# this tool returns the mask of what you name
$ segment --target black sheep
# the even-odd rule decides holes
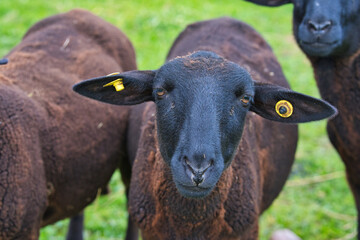
[[[129,197],[129,214],[140,229],[144,239],[258,239],[258,216],[267,208],[280,192],[288,176],[294,157],[297,140],[297,125],[284,123],[297,123],[323,119],[334,115],[336,111],[333,107],[325,102],[290,90],[279,65],[270,48],[259,34],[246,24],[229,18],[221,18],[192,24],[177,38],[168,56],[169,61],[158,70],[150,71],[133,71],[87,80],[74,86],[75,91],[85,96],[109,103],[120,105],[130,105],[148,102],[134,107],[129,119],[128,140],[128,151],[133,165]],[[249,69],[250,75],[245,69],[239,66],[244,66]],[[129,235],[129,239],[137,239]]]
[[[327,129],[329,137],[345,164],[348,181],[354,195],[358,214],[358,233],[360,226],[360,111],[360,83],[360,0],[293,0],[294,7],[293,16],[293,31],[297,42],[308,58],[313,66],[316,80],[322,98],[329,102],[338,108],[339,112],[338,116],[328,122]],[[292,2],[288,0],[247,0],[255,3],[268,6],[276,6]]]
[[[6,56],[10,63],[0,66],[0,196],[0,239],[38,239],[40,227],[50,224],[62,219],[76,215],[93,201],[100,189],[105,188],[115,169],[119,167],[125,154],[125,138],[129,108],[123,107],[106,106],[95,101],[91,104],[73,92],[70,87],[82,79],[120,70],[125,71],[136,69],[135,54],[132,45],[125,35],[114,26],[88,12],[81,10],[74,10],[67,13],[58,15],[42,20],[29,29],[22,41]]]

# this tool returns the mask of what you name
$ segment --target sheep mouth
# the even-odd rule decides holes
[[[211,189],[211,188],[199,186],[191,186],[180,184],[178,185],[187,190],[194,191],[206,191],[210,189]]]
[[[303,45],[309,46],[315,48],[324,48],[324,47],[326,48],[331,47],[337,45],[339,41],[330,42],[326,42],[314,41],[313,42],[301,41],[300,44]]]
[[[191,186],[178,183],[176,185],[178,190],[180,194],[186,198],[203,198],[209,195],[212,190],[212,188],[199,186]]]
[[[336,49],[339,45],[340,41],[337,40],[332,42],[323,42],[318,40],[316,41],[300,41],[299,43],[303,51],[307,54],[311,56],[325,57],[331,55]]]

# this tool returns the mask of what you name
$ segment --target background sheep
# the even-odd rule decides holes
[[[258,217],[271,203],[279,193],[289,173],[294,157],[297,140],[297,126],[277,123],[273,121],[292,123],[313,121],[334,115],[337,111],[325,102],[291,91],[269,46],[252,28],[241,22],[228,18],[223,18],[192,24],[177,38],[168,56],[171,60],[156,71],[131,71],[112,76],[96,78],[75,85],[74,90],[85,96],[109,103],[123,105],[131,105],[149,101],[151,102],[133,108],[129,122],[128,141],[129,156],[134,156],[129,198],[129,213],[141,230],[144,239],[258,239]],[[278,101],[286,99],[294,105],[293,115],[284,116],[291,108],[279,110],[279,116],[275,110]],[[119,92],[107,83],[119,84],[120,78],[125,89]],[[243,69],[239,65],[245,66],[250,72],[253,78]],[[183,56],[194,51],[198,51],[190,55]],[[227,60],[216,55],[223,55]]]
[[[294,7],[293,30],[297,42],[309,59],[314,69],[315,77],[322,97],[331,103],[339,109],[339,115],[335,118],[329,121],[327,127],[329,138],[337,150],[345,164],[348,181],[354,195],[358,212],[360,212],[360,107],[358,103],[360,99],[360,88],[359,84],[360,78],[360,50],[360,31],[359,27],[360,21],[360,0],[349,1],[333,0],[335,1],[317,0],[308,0],[306,1],[294,0]],[[258,4],[270,6],[276,6],[291,2],[287,0],[274,0],[270,1],[262,0],[247,0]],[[359,213],[358,215],[358,232],[359,228]]]
[[[115,169],[119,167],[124,157],[124,135],[129,108],[108,106],[95,102],[91,103],[73,93],[70,87],[81,79],[112,72],[136,69],[134,49],[126,36],[115,27],[86,11],[76,10],[51,17],[39,22],[28,31],[21,43],[8,54],[9,64],[0,67],[0,196],[2,200],[0,204],[0,239],[38,239],[39,228],[64,218],[75,215],[94,200],[100,189],[105,187]]]

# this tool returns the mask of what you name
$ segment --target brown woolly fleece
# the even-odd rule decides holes
[[[279,123],[267,120],[251,112],[247,116],[243,134],[236,156],[230,166],[222,175],[217,185],[211,194],[203,199],[186,199],[179,194],[172,179],[171,171],[162,158],[160,153],[156,135],[155,112],[155,106],[152,102],[133,107],[129,121],[128,146],[129,155],[133,162],[132,177],[130,187],[129,210],[131,217],[141,230],[144,239],[196,239],[211,240],[228,239],[258,239],[258,222],[260,214],[267,209],[280,192],[289,174],[294,158],[297,141],[297,126]],[[168,55],[168,59],[184,55],[197,50],[210,50],[246,68],[251,74],[254,80],[263,82],[274,83],[285,87],[289,87],[283,74],[281,68],[269,46],[262,37],[246,24],[229,18],[222,18],[214,20],[200,22],[190,25],[178,37]]]
[[[136,69],[135,54],[131,43],[121,31],[103,20],[83,10],[74,10],[67,13],[54,16],[41,21],[33,26],[26,34],[21,43],[6,56],[9,60],[9,64],[0,66],[0,233],[0,239],[38,239],[39,228],[64,218],[75,215],[94,200],[99,190],[105,187],[114,171],[118,167],[124,155],[125,130],[129,112],[127,107],[112,106],[94,101],[90,101],[72,91],[72,85],[84,79],[119,71],[126,71]]]

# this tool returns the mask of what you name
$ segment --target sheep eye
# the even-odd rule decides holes
[[[241,99],[239,100],[242,102],[243,106],[248,106],[251,101],[252,97],[249,95],[243,95]]]
[[[159,88],[155,90],[157,96],[161,98],[165,96],[166,92],[166,90],[162,88]]]

